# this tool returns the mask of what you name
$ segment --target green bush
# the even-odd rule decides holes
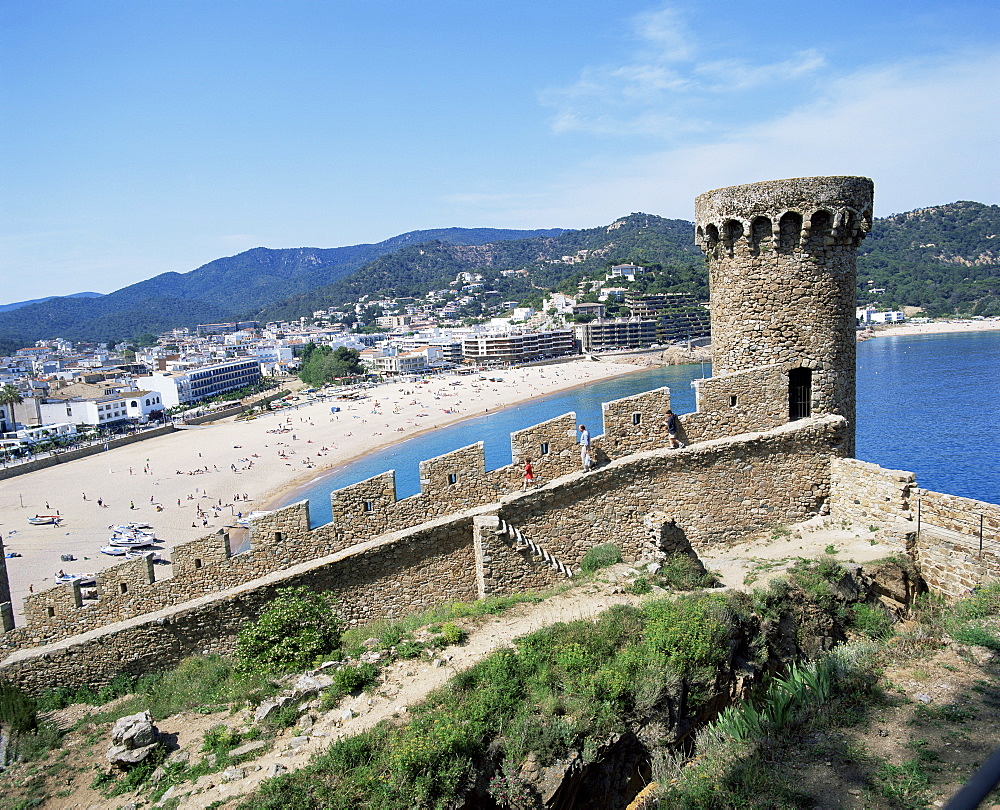
[[[678,673],[688,673],[699,667],[716,667],[723,663],[728,654],[727,636],[729,632],[725,598],[719,594],[701,597],[684,597],[674,600],[658,600],[645,606],[644,611],[648,619],[644,633],[649,651],[660,656],[666,665]]]
[[[21,734],[35,730],[38,723],[36,701],[29,695],[18,687],[5,680],[0,679],[0,722],[8,726],[14,734]]]
[[[413,659],[419,657],[425,648],[424,644],[411,640],[407,640],[396,645],[395,649],[397,657],[404,660]]]
[[[596,546],[587,551],[581,561],[581,568],[584,572],[591,573],[605,567],[618,563],[622,561],[622,556],[620,548],[615,543],[608,543]]]
[[[679,590],[691,590],[715,586],[719,582],[716,576],[706,571],[698,559],[683,553],[670,555],[664,562],[658,574],[661,582],[666,586]]]
[[[445,646],[449,646],[463,643],[467,636],[467,632],[453,622],[447,622],[441,626],[440,638]]]
[[[341,631],[330,600],[304,587],[282,589],[257,620],[244,626],[238,637],[236,652],[242,669],[251,670],[257,667],[279,667],[306,666],[317,657],[330,654],[339,648]]]
[[[886,639],[894,635],[894,624],[893,619],[885,609],[879,606],[871,606],[863,604],[858,604],[851,607],[853,625],[862,633],[872,639]]]
[[[364,689],[373,684],[378,679],[379,669],[375,664],[367,663],[361,663],[355,666],[345,665],[333,674],[334,687],[346,694],[358,690]]]

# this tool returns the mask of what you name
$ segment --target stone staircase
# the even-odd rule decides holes
[[[539,559],[555,571],[560,572],[568,578],[572,578],[574,573],[572,568],[542,547],[523,536],[519,529],[498,518],[498,524],[495,532],[498,537],[505,539],[513,545],[513,549],[519,552],[530,551],[533,556]]]

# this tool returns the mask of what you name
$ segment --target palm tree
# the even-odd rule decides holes
[[[15,385],[8,383],[3,386],[0,390],[0,409],[4,409],[0,413],[0,423],[3,423],[3,428],[6,432],[6,415],[9,411],[11,429],[15,428],[14,406],[23,402],[23,398]]]

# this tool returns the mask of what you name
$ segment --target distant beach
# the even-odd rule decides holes
[[[6,560],[15,613],[21,614],[23,596],[53,586],[55,572],[95,573],[121,560],[99,553],[109,540],[109,527],[134,521],[150,522],[160,540],[159,553],[168,559],[173,546],[234,524],[238,516],[277,502],[282,495],[344,463],[435,428],[513,404],[603,379],[639,371],[641,366],[582,360],[561,364],[437,377],[426,383],[387,383],[363,392],[367,398],[350,401],[331,398],[264,415],[248,422],[230,420],[183,430],[0,482],[0,530],[6,551],[22,555]],[[29,525],[28,517],[58,512],[63,521],[57,525]],[[156,566],[157,579],[169,576],[168,566]],[[73,554],[75,561],[60,560],[63,554]]]
[[[958,332],[996,330],[1000,330],[1000,318],[983,320],[953,320],[935,321],[928,323],[909,323],[895,324],[884,327],[878,327],[873,330],[874,337],[885,336],[928,334],[940,334]]]

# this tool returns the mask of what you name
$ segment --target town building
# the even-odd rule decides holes
[[[164,408],[168,408],[200,401],[217,394],[237,389],[256,383],[262,377],[260,359],[255,358],[240,358],[228,361],[195,367],[184,371],[155,372],[149,377],[141,377],[141,384],[160,394]]]
[[[504,333],[498,332],[484,333],[467,336],[463,339],[463,356],[466,362],[485,365],[515,364],[552,357],[564,356],[576,353],[576,342],[573,330],[565,329],[540,332],[514,332]]]

